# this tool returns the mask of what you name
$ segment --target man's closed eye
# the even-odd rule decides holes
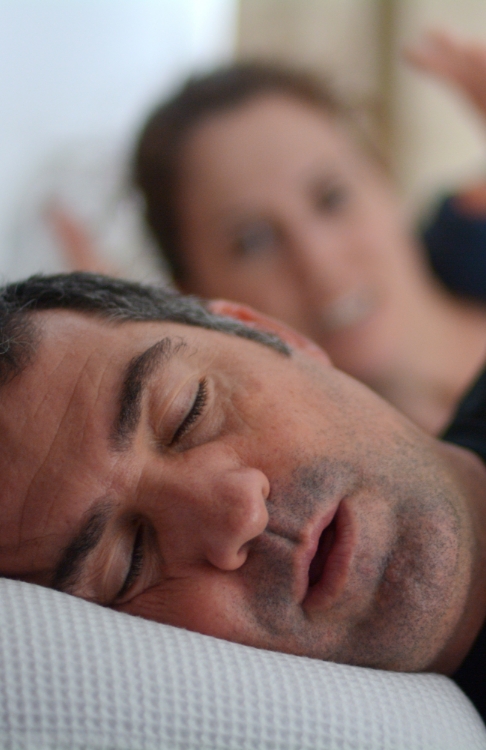
[[[142,572],[144,560],[144,550],[146,531],[144,524],[142,522],[138,527],[134,539],[130,564],[128,571],[123,584],[116,597],[116,602],[119,603],[126,595],[130,593],[134,585]]]
[[[191,408],[175,432],[170,443],[170,447],[174,447],[177,446],[184,436],[203,414],[207,404],[208,398],[208,387],[206,378],[203,378],[199,383]]]

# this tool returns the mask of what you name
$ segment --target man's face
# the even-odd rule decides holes
[[[332,660],[395,669],[422,669],[439,656],[459,623],[470,594],[472,560],[469,519],[461,493],[434,440],[423,435],[362,386],[332,368],[323,356],[298,346],[289,358],[263,345],[220,333],[172,323],[110,323],[79,314],[58,311],[36,315],[42,334],[34,362],[3,388],[0,403],[1,477],[0,571],[49,585],[126,612],[251,645]]]

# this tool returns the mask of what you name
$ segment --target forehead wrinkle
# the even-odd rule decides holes
[[[7,543],[0,545],[0,554],[5,555],[9,553],[15,555],[25,547],[39,543],[54,534],[43,535],[41,530],[39,530],[33,535],[25,539],[22,539],[22,528],[25,522],[25,508],[28,503],[28,498],[27,496],[25,502],[23,503],[20,520],[17,530],[18,534],[16,539],[13,539]],[[7,573],[0,573],[0,575],[7,575]]]
[[[86,372],[90,361],[94,355],[90,354],[72,382],[72,388],[67,401],[59,418],[53,439],[49,443],[48,447],[30,480],[27,489],[21,513],[19,527],[18,547],[22,547],[22,530],[27,522],[28,505],[30,507],[29,499],[34,496],[32,502],[35,502],[35,492],[34,488],[37,478],[41,475],[53,454],[57,449],[59,439],[66,440],[59,433],[60,427],[65,420],[69,420],[72,405],[76,398],[79,384],[86,376]],[[42,408],[49,400],[51,390],[49,387],[37,405],[33,415],[33,421],[37,419]],[[46,527],[53,512],[55,503],[52,492],[49,496],[50,502],[44,517],[43,526]],[[79,444],[83,441],[85,434],[85,427],[89,415],[84,414],[83,423],[76,425],[76,433],[79,437]],[[71,358],[67,352],[56,365],[50,377],[61,367],[63,362]],[[37,539],[46,539],[46,535],[39,532],[35,537],[26,541],[31,542]],[[99,387],[93,382],[94,387]]]
[[[21,424],[19,426],[19,431],[21,431],[23,426],[29,421],[36,422],[40,412],[51,394],[51,389],[49,388],[44,391],[40,400],[36,403],[33,413],[29,414],[24,410],[22,410],[23,419]],[[69,359],[69,354],[65,354],[55,365],[53,369],[49,371],[48,377],[49,381],[54,378],[56,373],[61,367],[63,362],[67,359]]]
[[[83,421],[76,428],[76,432],[80,445],[86,437],[86,426],[90,419],[90,413],[103,414],[106,408],[106,403],[103,393],[103,382],[107,374],[110,376],[112,357],[108,358],[103,368],[93,368],[89,366],[93,358],[96,366],[97,355],[97,351],[92,351],[87,358],[81,370],[80,370],[72,391],[71,397],[67,405],[65,414],[69,414],[71,402],[76,398],[76,391],[78,385],[82,379],[87,379],[95,394],[91,399],[84,413]],[[101,408],[97,408],[101,402]],[[85,403],[83,398],[83,404]]]
[[[72,382],[72,386],[70,390],[69,399],[58,422],[61,423],[65,417],[73,400],[75,394],[79,383],[83,376],[91,358],[94,355],[90,354]],[[48,387],[45,391],[41,399],[36,405],[32,418],[35,422],[39,414],[44,405],[51,400],[52,392],[51,387]],[[62,366],[65,361],[71,362],[72,356],[71,351],[66,351],[56,364],[54,368],[49,372],[48,376],[49,382],[55,378],[55,374]]]

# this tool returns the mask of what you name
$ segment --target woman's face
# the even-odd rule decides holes
[[[183,289],[207,297],[222,297],[245,302],[294,326],[324,346],[338,366],[365,380],[376,378],[390,363],[422,281],[422,267],[405,227],[400,207],[384,169],[360,148],[339,122],[318,109],[285,95],[273,94],[256,98],[237,108],[207,119],[189,136],[182,158],[178,208],[184,266],[187,270]]]

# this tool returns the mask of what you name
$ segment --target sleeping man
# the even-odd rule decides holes
[[[49,586],[121,611],[257,647],[389,670],[453,672],[479,648],[474,644],[486,618],[486,468],[478,455],[486,454],[486,427],[481,379],[464,403],[448,438],[477,452],[427,436],[366,387],[333,368],[323,352],[297,333],[242,306],[218,301],[207,306],[162,290],[81,273],[33,279],[0,289],[0,569],[3,575]]]

